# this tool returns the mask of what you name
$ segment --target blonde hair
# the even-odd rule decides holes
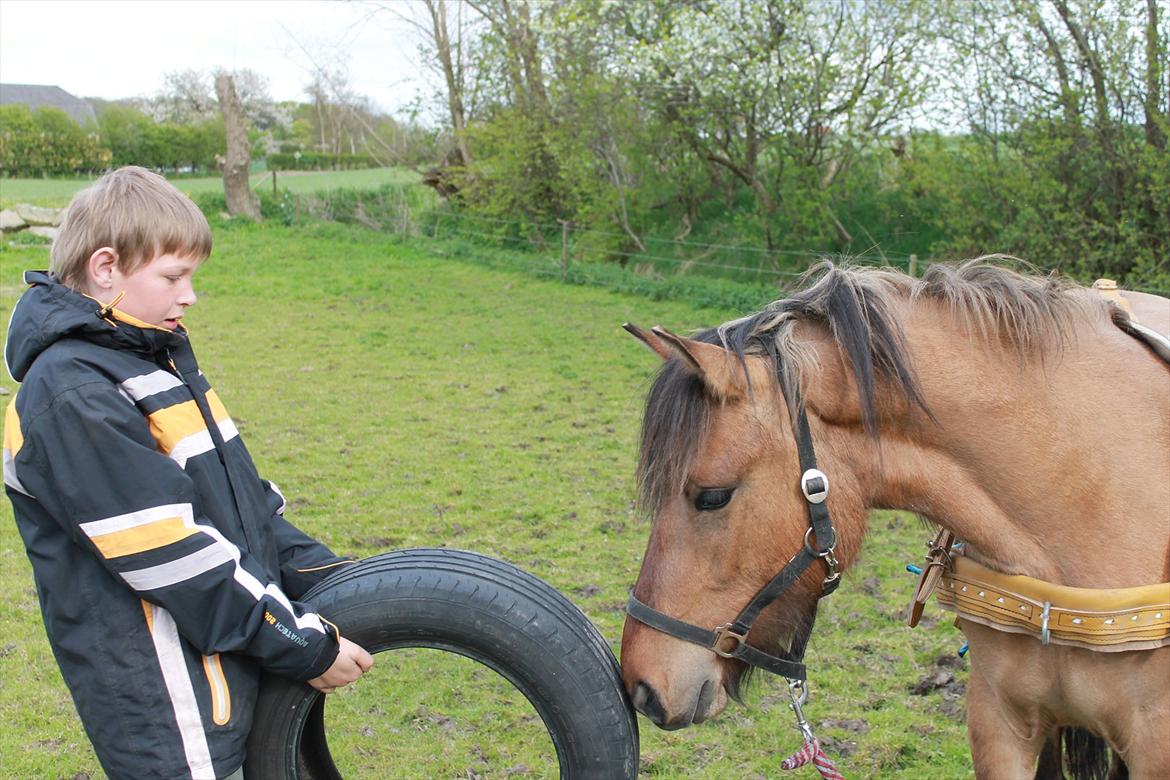
[[[50,269],[64,285],[84,291],[86,283],[86,266],[93,252],[103,247],[110,247],[117,253],[117,267],[124,273],[131,273],[161,255],[173,254],[205,260],[211,252],[212,240],[209,225],[197,206],[185,195],[159,175],[139,166],[128,166],[106,173],[92,185],[74,195],[60,225],[60,231],[51,248]]]

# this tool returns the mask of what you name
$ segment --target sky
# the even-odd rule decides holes
[[[370,2],[309,0],[0,0],[0,83],[56,85],[77,96],[111,99],[149,96],[161,91],[166,73],[191,69],[250,69],[265,77],[274,100],[306,100],[304,90],[316,65],[346,68],[352,88],[371,99],[374,108],[386,113],[402,113],[419,93],[430,94],[433,80],[419,62],[418,37],[412,28],[378,6],[394,6],[409,14],[411,5],[404,0],[384,0],[379,4]]]

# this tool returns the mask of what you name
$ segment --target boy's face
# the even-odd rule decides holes
[[[129,274],[125,274],[115,266],[111,270],[109,291],[114,295],[124,292],[124,297],[117,303],[116,308],[148,324],[174,331],[188,307],[197,302],[192,283],[193,276],[201,261],[197,258],[165,254],[157,257]]]

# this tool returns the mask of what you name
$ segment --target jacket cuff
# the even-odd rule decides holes
[[[335,625],[326,620],[322,619],[326,634],[320,644],[314,659],[302,673],[293,676],[295,679],[306,682],[320,676],[334,663],[340,652],[339,637],[339,632]]]
[[[314,679],[322,675],[333,664],[340,652],[339,644],[331,639],[323,642],[315,660],[303,673],[295,675],[294,679],[304,682]]]

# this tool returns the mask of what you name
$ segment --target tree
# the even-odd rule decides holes
[[[853,239],[835,213],[828,193],[841,172],[892,128],[905,121],[921,99],[928,81],[915,52],[925,11],[917,0],[894,0],[808,5],[790,0],[748,0],[738,3],[671,5],[627,17],[627,25],[637,42],[628,71],[644,99],[654,105],[701,158],[738,180],[753,192],[758,218],[768,248],[776,247],[776,217],[783,215],[786,230],[817,234],[816,221],[828,219],[839,241],[846,245]],[[821,193],[816,213],[802,212],[797,202],[786,202],[786,192]]]
[[[466,0],[489,24],[497,44],[497,49],[504,59],[506,72],[511,90],[513,105],[530,114],[542,112],[547,108],[547,97],[544,80],[539,25],[539,19],[532,13],[532,6],[539,13],[542,7],[527,0]]]
[[[455,36],[453,41],[448,16],[448,3],[444,0],[423,0],[430,22],[429,26],[410,21],[429,39],[446,88],[446,101],[459,162],[464,169],[472,164],[472,156],[467,137],[468,118],[465,103],[465,74],[463,36],[464,23],[461,4],[456,4]]]
[[[968,170],[995,185],[979,190],[979,207],[996,219],[985,222],[984,233],[950,242],[957,250],[978,241],[993,242],[1042,264],[1088,275],[1134,276],[1141,283],[1170,283],[1170,157],[1165,146],[1170,114],[1165,83],[1168,53],[1167,36],[1157,3],[1149,0],[1048,0],[1042,4],[1020,0],[984,0],[969,7],[959,3],[947,34],[954,60],[975,74],[973,81],[950,84],[964,98],[965,115],[980,146],[972,150],[980,167]],[[972,208],[971,194],[956,193],[948,211]]]
[[[183,124],[205,119],[217,113],[216,92],[213,78],[205,71],[194,69],[167,72],[164,76],[162,89],[146,103],[155,121]]]
[[[197,69],[166,72],[162,89],[145,103],[146,110],[156,121],[182,125],[198,123],[218,116],[216,75]],[[236,93],[249,126],[267,129],[277,121],[277,112],[269,93],[267,78],[249,69],[227,71],[232,77]]]
[[[111,152],[113,166],[138,165],[149,167],[160,167],[151,159],[147,159],[145,152],[147,141],[155,123],[149,116],[129,105],[111,104],[101,108],[98,113],[98,124],[103,143]]]
[[[251,157],[251,152],[244,112],[236,93],[232,75],[226,72],[218,72],[215,78],[215,85],[220,111],[223,117],[227,141],[227,145],[223,176],[228,211],[233,215],[242,215],[254,220],[261,219],[258,199],[250,188],[248,177]]]

